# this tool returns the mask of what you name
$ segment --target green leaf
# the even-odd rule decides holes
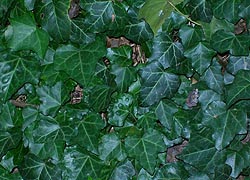
[[[141,138],[134,136],[130,136],[125,139],[125,147],[127,151],[129,156],[136,158],[139,162],[141,166],[145,169],[151,174],[155,171],[155,167],[157,163],[156,161],[157,153],[165,151],[166,149],[165,145],[163,141],[162,136],[158,131],[151,129],[149,129]]]
[[[250,79],[250,71],[242,70],[237,73],[233,82],[233,83],[226,86],[226,100],[227,106],[230,106],[237,102],[237,101],[245,99],[250,99],[250,93],[249,95],[250,89],[250,85],[249,87]]]
[[[131,109],[131,105],[132,105],[134,99],[133,99],[132,95],[123,93],[125,94],[119,94],[116,98],[115,102],[109,106],[108,111],[108,115],[109,119],[108,121],[111,125],[118,126],[123,126],[125,120],[130,113]]]
[[[96,40],[96,41],[90,44],[82,46],[79,48],[77,48],[72,45],[65,45],[57,49],[55,55],[55,65],[57,70],[61,70],[64,71],[72,78],[83,86],[87,86],[90,82],[90,80],[94,74],[96,65],[98,60],[105,55],[105,50],[104,46],[105,46],[103,41],[99,39]]]
[[[4,55],[0,56],[0,60],[1,74],[2,74],[0,82],[0,89],[1,101],[6,101],[15,92],[25,83],[27,82],[35,84],[37,85],[40,72],[39,71],[39,64],[36,59],[28,58],[24,58],[18,55],[10,54],[7,56]]]
[[[182,60],[184,59],[183,52],[183,48],[181,44],[177,42],[173,42],[170,36],[165,33],[160,33],[154,38],[153,53],[151,57],[150,57],[149,61],[153,61],[155,60],[159,62],[160,62],[164,69],[168,68],[169,67],[177,68]]]
[[[141,79],[142,83],[141,94],[141,100],[143,105],[151,105],[159,102],[162,98],[166,97],[171,98],[177,90],[179,86],[180,82],[178,76],[172,73],[170,73],[163,69],[163,67],[158,62],[154,61],[149,64],[144,68],[141,71]]]
[[[116,133],[110,133],[112,134],[107,134],[103,136],[102,137],[101,142],[98,149],[99,149],[100,157],[101,160],[108,161],[115,159],[116,159],[119,161],[121,161],[125,159],[126,157],[125,149],[124,146]]]
[[[104,123],[99,114],[93,113],[91,113],[89,114],[81,120],[78,120],[77,125],[77,132],[78,130],[77,138],[73,141],[75,142],[81,146],[94,153],[97,154],[98,143],[97,139],[99,135],[100,131],[104,126]]]
[[[20,167],[20,172],[22,176],[24,179],[41,180],[61,180],[62,178],[61,173],[62,173],[58,166],[49,161],[43,161],[38,157],[32,154],[27,154],[29,155],[25,156],[25,159],[23,163]]]
[[[222,99],[220,95],[212,90],[200,90],[199,93],[199,103],[201,104],[202,110],[208,109],[207,108],[207,106],[214,101],[221,101]]]
[[[208,45],[202,42],[200,42],[195,46],[193,46],[193,47],[189,49],[184,52],[184,55],[192,61],[192,67],[194,67],[197,72],[202,75],[206,69],[210,66],[212,58],[215,54],[215,51],[211,49]]]
[[[212,42],[212,47],[217,51],[220,53],[224,53],[227,51],[229,51],[232,55],[239,56],[248,55],[249,53],[249,47],[250,45],[248,39],[249,41],[249,36],[244,34],[236,35],[234,33],[223,30],[219,30],[213,34],[211,38]]]
[[[211,66],[206,70],[204,74],[201,78],[201,80],[204,80],[209,88],[220,94],[222,94],[224,89],[224,78],[222,74],[221,68],[222,68],[218,61],[215,59],[214,59]]]
[[[9,28],[13,31],[11,37],[8,41],[8,47],[12,48],[14,51],[25,50],[32,50],[35,52],[42,58],[44,57],[49,43],[49,37],[47,33],[44,30],[37,28],[34,20],[32,16],[26,15],[25,15],[20,17],[16,18],[10,20],[11,25]]]
[[[226,157],[224,151],[218,151],[215,147],[214,141],[212,140],[212,136],[211,132],[207,129],[203,129],[200,133],[194,133],[192,134],[188,144],[184,149],[181,154],[181,155],[177,156],[186,163],[188,163],[196,168],[200,171],[204,172],[213,173],[217,165],[220,164],[224,163]]]
[[[226,67],[227,71],[235,75],[240,70],[250,70],[250,55],[246,56],[230,56],[228,62],[227,66]]]
[[[168,0],[170,1],[160,0],[155,1],[153,0],[146,0],[145,4],[143,6],[140,10],[139,12],[139,16],[140,18],[144,18],[147,21],[154,32],[156,34],[158,30],[164,22],[167,17],[170,16],[171,12],[177,7],[174,6],[178,4],[183,1],[179,0]]]
[[[41,18],[41,22],[42,26],[56,42],[62,42],[68,40],[70,36],[70,30],[71,32],[70,25],[71,27],[70,21],[68,15],[69,1],[61,0],[56,0],[58,1],[52,0],[44,0],[42,5],[40,11],[37,12],[38,16]]]
[[[11,173],[5,169],[4,168],[0,166],[0,178],[3,180],[23,180],[23,179],[20,175],[19,173],[13,173],[9,174]]]
[[[237,109],[231,109],[227,110],[226,108],[226,104],[223,102],[219,101],[215,101],[208,105],[208,106],[204,113],[204,116],[202,120],[204,124],[212,128],[214,132],[213,133],[213,138],[215,142],[215,147],[219,150],[220,150],[226,147],[234,138],[237,134],[243,134],[247,132],[246,126],[247,120],[246,113],[241,110]]]
[[[58,83],[51,87],[47,86],[44,86],[37,88],[37,93],[42,103],[39,108],[44,115],[50,115],[54,116],[56,113],[60,108],[68,97],[66,95],[61,82],[58,82]]]
[[[86,179],[89,177],[91,177],[95,179],[100,178],[102,178],[102,174],[101,172],[104,166],[103,162],[94,155],[87,152],[82,148],[74,147],[67,147],[64,154],[64,159],[65,167],[67,168],[63,173],[63,179],[70,179],[79,180]]]
[[[117,180],[115,179],[124,180],[128,180],[132,178],[135,174],[136,173],[134,168],[131,162],[127,160],[127,161],[119,163],[114,170],[110,178],[110,180]]]

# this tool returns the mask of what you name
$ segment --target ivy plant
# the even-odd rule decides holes
[[[250,94],[250,57],[249,53],[250,43],[250,0],[136,0],[18,0],[0,0],[0,7],[0,179],[27,180],[52,180],[113,179],[118,180],[137,179],[141,180],[166,179],[205,179],[235,179],[250,176],[249,116]]]

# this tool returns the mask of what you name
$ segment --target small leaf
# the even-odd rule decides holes
[[[118,180],[116,179],[123,180],[128,180],[132,178],[135,174],[136,173],[134,168],[131,162],[132,161],[127,160],[127,161],[119,163],[116,167],[112,173],[111,178],[110,176],[110,180]]]
[[[47,33],[44,30],[37,28],[34,19],[28,15],[26,15],[16,18],[10,20],[11,26],[12,29],[13,27],[13,34],[11,38],[8,42],[8,47],[12,48],[14,51],[25,50],[32,50],[35,52],[42,58],[44,57],[49,43],[49,37]]]
[[[250,70],[250,55],[246,56],[230,56],[228,62],[227,66],[226,67],[227,71],[235,75],[240,70]]]
[[[151,105],[159,102],[162,98],[166,97],[171,98],[177,90],[179,86],[180,82],[178,76],[172,73],[170,73],[164,70],[162,66],[158,62],[154,61],[149,64],[144,68],[141,71],[142,84],[141,93],[141,100],[143,105]]]
[[[198,73],[202,75],[207,68],[208,68],[211,63],[212,58],[215,54],[215,51],[213,50],[208,46],[204,43],[203,42],[199,42],[196,46],[192,47],[192,48],[185,51],[184,54],[187,58],[191,59],[192,63],[192,65]]]
[[[204,112],[204,116],[202,120],[204,124],[210,127],[214,130],[213,134],[213,138],[215,141],[215,145],[216,149],[220,150],[226,147],[234,138],[237,134],[243,134],[247,132],[246,126],[247,120],[246,113],[240,110],[236,109],[232,109],[227,110],[226,108],[226,104],[223,102],[217,101],[213,101]]]
[[[202,110],[208,109],[207,108],[207,106],[214,101],[221,101],[222,99],[220,95],[212,90],[200,90],[199,93],[199,103],[201,104]]]
[[[142,136],[144,137],[140,138],[134,136],[130,136],[125,139],[125,146],[129,156],[136,158],[139,162],[141,166],[145,169],[151,174],[153,174],[155,167],[157,163],[156,161],[157,153],[162,152],[166,150],[166,148],[161,135],[158,131],[151,129],[150,129]]]
[[[249,45],[250,47],[249,40],[249,36],[244,34],[236,35],[234,33],[223,30],[219,30],[213,34],[211,38],[212,42],[212,47],[217,51],[220,53],[225,53],[226,51],[230,51],[231,54],[237,56],[249,55]]]
[[[227,106],[230,106],[237,102],[237,101],[245,99],[250,99],[250,85],[249,87],[250,79],[250,71],[246,70],[242,70],[237,73],[235,78],[232,84],[227,85],[226,88],[226,98]]]

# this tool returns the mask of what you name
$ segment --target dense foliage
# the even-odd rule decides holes
[[[0,7],[0,163],[0,179],[74,180],[93,179],[114,179],[118,180],[133,179],[143,180],[148,179],[200,179],[204,180],[215,179],[221,180],[250,175],[249,117],[250,95],[250,57],[249,53],[250,41],[250,0],[244,0],[79,0],[0,0]]]

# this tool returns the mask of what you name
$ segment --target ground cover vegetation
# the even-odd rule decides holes
[[[0,179],[53,180],[113,179],[117,180],[136,179],[141,180],[178,179],[201,180],[247,179],[250,173],[249,119],[250,105],[250,58],[249,54],[250,40],[250,0],[244,0],[79,0],[0,0],[0,7]]]

